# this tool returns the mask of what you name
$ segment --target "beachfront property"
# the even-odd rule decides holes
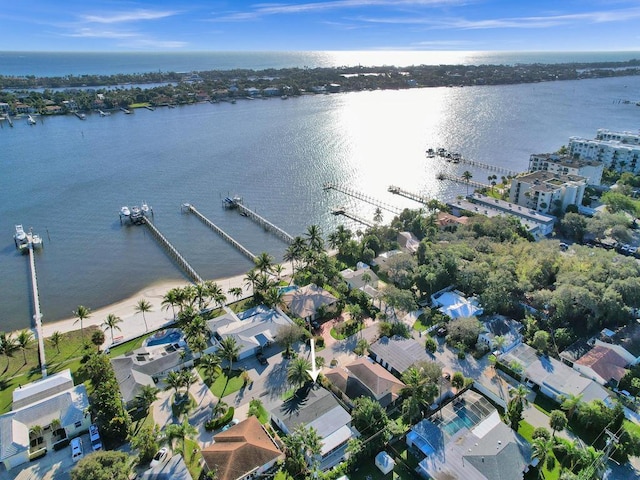
[[[363,357],[343,367],[337,367],[327,371],[324,375],[332,384],[336,388],[346,395],[349,399],[354,400],[362,396],[368,397],[378,402],[382,407],[386,408],[394,403],[399,397],[401,391],[405,384],[380,365],[369,358]]]
[[[544,171],[564,175],[580,176],[585,178],[588,185],[600,185],[604,166],[602,162],[594,160],[576,158],[566,155],[561,155],[554,153],[548,153],[546,154],[531,154],[529,162],[529,172]]]
[[[141,348],[110,359],[121,393],[122,398],[128,408],[134,407],[137,403],[137,396],[141,393],[143,386],[155,386],[158,379],[172,371],[193,366],[193,356],[191,351],[188,347],[181,330],[172,328],[167,330],[161,330],[146,339]]]
[[[368,347],[369,354],[373,359],[383,367],[395,375],[399,377],[410,367],[417,362],[424,361],[432,361],[426,352],[423,344],[412,338],[407,339],[397,336],[391,338],[384,336]]]
[[[564,212],[569,205],[581,205],[587,183],[585,178],[580,176],[559,174],[541,170],[520,175],[512,179],[509,195],[510,202],[534,211],[548,214],[557,208]]]
[[[284,454],[276,442],[255,416],[251,416],[241,422],[214,436],[214,443],[201,451],[206,471],[215,473],[215,477],[219,480],[241,480],[253,478],[266,472],[275,466],[277,462],[284,459]]]
[[[482,330],[478,337],[478,343],[486,345],[489,351],[495,351],[499,349],[500,353],[506,352],[520,343],[521,343],[523,338],[521,332],[524,328],[523,324],[512,319],[500,315],[496,315],[482,323]],[[495,339],[500,336],[500,343]]]
[[[310,284],[303,287],[292,289],[283,293],[282,299],[291,315],[302,319],[308,322],[312,321],[327,313],[336,311],[337,298],[326,290],[314,284]]]
[[[435,293],[431,297],[431,301],[433,308],[437,308],[441,313],[453,319],[461,317],[478,316],[483,315],[483,309],[475,298],[467,298],[464,293],[453,289],[453,287],[448,287]]]
[[[569,142],[569,153],[575,158],[595,160],[603,163],[605,167],[610,167],[622,172],[626,171],[636,173],[640,172],[640,164],[637,162],[640,157],[640,134],[631,132],[617,132],[604,129],[597,129],[596,139],[587,139],[579,137],[570,137]]]
[[[17,388],[13,393],[12,411],[0,416],[0,460],[8,470],[28,462],[43,455],[57,443],[87,432],[92,421],[88,413],[89,401],[86,389],[83,383],[75,387],[71,373],[68,369],[45,378]]]
[[[253,308],[237,314],[230,310],[221,315],[206,322],[211,335],[211,342],[212,346],[205,350],[204,354],[217,352],[221,340],[228,337],[234,338],[239,349],[238,360],[247,358],[260,352],[275,341],[279,329],[283,326],[293,324],[292,320],[281,311],[262,305]]]
[[[466,391],[431,417],[422,421],[413,427],[406,437],[407,445],[423,458],[416,469],[422,477],[437,480],[514,480],[523,478],[531,463],[531,448],[526,440],[501,421],[497,410],[482,396],[471,391]]]
[[[298,425],[315,428],[321,440],[321,454],[315,459],[319,464],[319,468],[324,471],[329,469],[346,459],[348,455],[346,451],[349,440],[359,437],[360,433],[351,425],[351,415],[345,410],[332,393],[316,384],[312,384],[299,389],[293,397],[271,410],[271,420],[287,435],[293,432]]]
[[[552,233],[556,219],[554,216],[539,212],[516,204],[478,193],[474,193],[463,199],[462,198],[446,204],[452,209],[452,214],[457,216],[462,215],[463,212],[467,212],[484,215],[490,218],[498,216],[509,216],[517,218],[531,235],[536,239],[544,238]]]
[[[581,396],[583,402],[589,402],[593,400],[600,400],[609,406],[613,405],[608,391],[594,381],[584,376],[564,363],[552,357],[538,355],[535,349],[524,343],[520,343],[514,348],[500,356],[499,361],[506,365],[519,365],[522,369],[522,374],[525,379],[524,383],[530,382],[538,386],[539,392],[560,403],[562,398],[572,395]]]

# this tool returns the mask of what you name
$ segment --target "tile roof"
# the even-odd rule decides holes
[[[304,319],[315,314],[320,307],[324,305],[329,306],[337,302],[337,299],[329,292],[314,284],[310,284],[288,293],[283,294],[282,299],[288,306],[289,310],[292,314]]]
[[[584,366],[589,367],[601,377],[605,381],[612,379],[619,381],[626,373],[627,361],[612,349],[598,345],[577,360],[575,363]]]
[[[367,358],[361,358],[345,367],[350,373],[354,377],[360,382],[379,400],[388,395],[389,397],[383,406],[387,405],[398,397],[400,391],[405,385],[404,383],[380,365]]]
[[[281,457],[283,453],[264,429],[256,417],[252,416],[223,432],[215,435],[213,444],[202,450],[202,456],[208,468],[216,471],[218,480],[234,480],[244,476],[256,469],[265,465]]]

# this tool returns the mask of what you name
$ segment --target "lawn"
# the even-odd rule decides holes
[[[183,457],[189,471],[193,479],[199,479],[202,471],[201,461],[202,459],[201,450],[199,446],[195,441],[186,438],[185,443],[185,452],[183,452]],[[176,443],[181,444],[181,441]]]
[[[228,370],[223,370],[216,378],[212,384],[208,378],[207,378],[203,369],[198,366],[198,372],[205,382],[211,391],[217,398],[221,398],[225,396],[240,390],[244,385],[244,381],[242,378],[242,371],[238,370],[232,370],[230,378],[228,375]]]
[[[330,330],[330,334],[334,339],[339,340],[343,340],[356,333],[363,328],[363,323],[357,322],[350,320],[345,321],[345,322],[337,324]]]
[[[518,433],[530,443],[532,443],[533,439],[532,436],[534,431],[534,427],[530,424],[524,420],[519,423]],[[554,468],[550,471],[544,466],[543,474],[542,478],[546,480],[558,480],[560,473],[560,462],[556,460]],[[532,478],[537,478],[537,472],[535,476],[531,473],[531,476],[525,476],[526,479]],[[538,470],[534,469],[530,469],[530,473],[532,470]],[[551,455],[555,457],[552,452]]]

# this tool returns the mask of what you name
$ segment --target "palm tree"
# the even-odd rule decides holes
[[[157,400],[159,389],[152,385],[142,385],[140,393],[136,397],[139,406],[141,406],[144,410],[148,411],[152,403]]]
[[[264,293],[263,298],[264,302],[267,306],[271,308],[282,307],[286,305],[283,298],[283,291],[276,287],[271,287]]]
[[[538,437],[533,440],[532,445],[532,453],[531,455],[532,459],[538,459],[538,477],[543,479],[543,473],[544,467],[546,463],[552,448],[553,443],[551,439],[548,440],[543,437]]]
[[[164,382],[166,386],[164,390],[169,390],[173,388],[175,391],[175,395],[177,396],[179,390],[183,385],[183,380],[180,374],[175,371],[171,371],[165,378]]]
[[[82,342],[84,345],[84,333],[83,324],[84,320],[90,317],[91,313],[90,309],[81,305],[79,305],[76,310],[72,314],[78,319],[74,323],[74,325],[79,322],[80,322]]]
[[[273,257],[266,252],[261,252],[258,256],[254,258],[255,268],[262,273],[270,273],[272,269],[273,265]]]
[[[5,372],[9,367],[9,360],[15,350],[18,348],[16,342],[11,333],[6,333],[2,332],[0,335],[0,353],[6,356],[7,360],[7,365],[6,363]]]
[[[502,352],[502,348],[503,348],[507,341],[506,337],[502,335],[499,335],[494,338],[494,343],[495,349],[501,352]]]
[[[24,361],[24,365],[28,364],[27,363],[26,354],[26,350],[30,347],[34,339],[32,332],[28,330],[23,330],[19,332],[19,333],[16,339],[17,345],[20,350],[22,350]]]
[[[228,371],[231,372],[232,366],[233,361],[237,359],[240,350],[240,346],[238,346],[235,337],[224,337],[220,342],[220,346],[219,353],[220,357],[228,361],[229,365]]]
[[[148,325],[147,325],[145,313],[148,312],[152,312],[152,306],[150,302],[143,298],[137,302],[135,309],[135,313],[142,313],[143,319],[145,326],[145,330],[148,331]]]
[[[110,330],[113,345],[114,341],[114,337],[113,330],[115,329],[121,332],[121,328],[117,324],[122,323],[122,319],[114,314],[111,313],[107,315],[105,321],[100,325],[106,329]]]
[[[279,263],[272,266],[272,272],[276,277],[276,278],[279,283],[281,279],[284,272],[284,266]]]
[[[62,343],[63,339],[63,335],[60,331],[56,331],[49,337],[49,341],[54,348],[56,348],[58,355],[60,352],[60,344]]]
[[[309,375],[308,370],[311,370],[312,366],[310,361],[303,357],[297,357],[292,361],[287,369],[287,380],[295,386],[300,387],[305,384],[305,382],[309,380]]]
[[[227,298],[222,289],[216,282],[210,280],[205,282],[208,292],[209,297],[216,305],[220,306],[226,303]]]
[[[466,192],[466,193],[468,197],[468,193],[469,183],[473,175],[470,171],[467,170],[462,173],[462,177],[466,182],[467,187]]]
[[[307,240],[307,244],[311,250],[317,252],[321,252],[324,247],[324,241],[322,238],[321,228],[317,225],[312,225],[307,228],[307,234],[306,232]]]
[[[550,426],[552,429],[552,437],[555,438],[555,432],[563,430],[567,425],[567,418],[565,414],[560,410],[554,410],[550,412],[549,420]]]
[[[402,405],[402,413],[405,419],[411,422],[422,417],[423,407],[429,404],[437,393],[437,387],[434,385],[428,385],[422,372],[417,368],[412,366],[405,371],[402,376],[405,386],[400,392],[404,398]]]
[[[233,287],[228,290],[228,294],[233,296],[236,302],[242,296],[243,292],[242,288],[240,287]]]
[[[260,275],[258,271],[256,269],[252,269],[247,272],[247,273],[244,278],[245,286],[248,291],[250,287],[252,291],[255,290],[255,285]]]
[[[185,388],[187,392],[192,385],[198,381],[198,378],[191,369],[185,369],[180,373],[182,381],[182,383]]]
[[[198,306],[198,310],[201,311],[208,306],[207,298],[209,297],[209,290],[205,283],[198,283],[195,287],[195,298],[197,302]]]
[[[286,456],[285,465],[286,470],[295,477],[307,478],[306,474],[309,468],[307,462],[307,458],[312,458],[312,467],[316,466],[318,457],[321,451],[322,443],[321,439],[316,430],[301,423],[288,435],[283,439],[285,446],[285,452]]]
[[[165,429],[165,441],[171,444],[173,443],[173,440],[180,440],[182,445],[181,453],[184,457],[185,453],[185,442],[187,438],[191,438],[197,434],[198,430],[193,426],[186,419],[180,424],[172,424],[168,425]],[[174,451],[178,451],[175,448]]]
[[[174,288],[166,292],[163,298],[161,305],[163,310],[167,310],[170,306],[172,309],[174,320],[176,316],[175,309],[175,305],[180,304],[179,294],[178,293],[178,289]]]
[[[295,263],[301,260],[303,256],[304,252],[307,248],[305,240],[299,236],[295,236],[291,244],[287,248],[283,256],[283,260],[291,262],[292,268],[292,276],[295,276]]]
[[[579,395],[570,394],[561,397],[561,409],[566,411],[568,418],[571,419],[575,413],[579,406],[582,401],[582,394]]]
[[[375,210],[373,218],[374,223],[378,224],[378,223],[382,222],[383,218],[382,212],[380,208],[378,206]]]
[[[199,364],[202,368],[208,380],[211,381],[216,377],[220,370],[221,360],[219,356],[214,354],[208,354],[201,357]]]

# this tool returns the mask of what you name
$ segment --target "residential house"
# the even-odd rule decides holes
[[[412,338],[407,339],[397,336],[390,338],[384,336],[369,346],[369,355],[378,363],[395,375],[399,377],[411,366],[417,362],[424,361],[432,361],[426,351],[424,345]]]
[[[379,278],[374,271],[368,268],[353,270],[348,268],[340,272],[343,278],[346,282],[349,290],[361,289],[367,285],[375,289],[378,289]]]
[[[640,322],[632,322],[623,328],[619,329],[611,335],[602,335],[600,339],[596,339],[595,344],[606,343],[618,353],[626,359],[631,366],[640,363]]]
[[[402,253],[402,251],[400,250],[393,250],[385,252],[379,254],[371,263],[373,266],[377,266],[383,269],[385,265],[390,258],[398,254]]]
[[[166,462],[162,463],[150,468],[136,477],[141,480],[193,480],[193,479],[181,454],[175,454]]]
[[[321,316],[322,310],[326,312],[333,312],[336,310],[337,298],[324,289],[313,284],[312,284],[292,290],[283,294],[282,299],[291,314],[308,322],[312,321]]]
[[[338,464],[348,456],[346,450],[349,440],[360,435],[358,431],[351,425],[351,416],[330,392],[319,386],[314,384],[297,391],[296,395],[281,405],[271,410],[272,421],[287,435],[293,432],[298,425],[315,428],[322,442],[320,455],[315,459],[319,464],[319,468],[326,470]]]
[[[0,102],[0,114],[6,114],[10,113],[10,108],[8,103],[4,102]]]
[[[17,102],[15,103],[14,104],[14,110],[16,114],[26,114],[35,113],[35,108],[27,104],[21,102]]]
[[[541,393],[558,402],[564,397],[571,395],[577,396],[581,395],[584,402],[588,402],[598,399],[609,405],[611,401],[608,391],[599,384],[576,371],[555,358],[547,356],[539,356],[535,349],[524,343],[520,343],[508,352],[500,356],[500,362],[509,365],[517,365],[519,370],[521,369],[526,380],[538,386]]]
[[[110,360],[124,401],[128,408],[134,407],[137,402],[137,397],[141,392],[143,386],[155,386],[157,379],[172,371],[186,367],[193,366],[193,356],[182,336],[175,342],[154,345],[154,337],[150,337],[145,342],[142,347]],[[181,332],[177,329],[171,329],[164,332],[176,331]]]
[[[219,347],[219,343],[223,338],[231,337],[235,339],[236,343],[240,349],[238,359],[242,360],[256,354],[275,341],[279,329],[283,326],[293,324],[292,320],[280,311],[261,305],[237,314],[228,309],[225,313],[207,322],[207,326],[212,334],[211,342],[213,346],[207,349],[204,353],[214,353]]]
[[[284,458],[284,454],[275,441],[254,415],[245,420],[214,436],[214,443],[205,448],[201,452],[207,472],[215,472],[217,480],[241,480],[253,478],[264,473],[270,469],[280,460]]]
[[[347,365],[343,368],[339,367],[332,369],[325,373],[325,377],[338,389],[344,393],[349,399],[354,400],[362,396],[368,397],[376,401],[385,408],[393,404],[399,397],[401,391],[405,384],[380,365],[369,358],[365,357],[357,360]]]
[[[486,321],[482,322],[483,329],[478,338],[478,343],[486,345],[490,351],[498,350],[502,353],[508,351],[522,341],[522,333],[523,325],[519,322],[500,315],[496,315]],[[496,341],[496,337],[500,337],[500,340]],[[502,343],[499,348],[498,343]]]
[[[446,212],[440,211],[437,215],[436,222],[439,228],[444,229],[461,225],[465,225],[469,222],[469,217],[465,216],[456,216]]]
[[[461,292],[449,287],[432,295],[431,299],[433,307],[438,309],[442,313],[453,319],[461,317],[478,316],[483,315],[483,310],[475,299],[469,299]]]
[[[627,372],[626,368],[628,364],[627,360],[620,355],[613,349],[609,348],[605,343],[594,347],[574,362],[573,368],[586,377],[589,378],[602,385],[610,385],[617,388],[619,382]]]
[[[573,367],[574,362],[590,351],[593,347],[593,344],[584,339],[580,339],[567,347],[559,354],[561,360],[569,366]]]
[[[502,422],[497,411],[484,397],[471,391],[467,391],[451,403],[444,407],[430,419],[423,420],[411,429],[406,438],[407,444],[424,456],[416,470],[425,478],[436,480],[522,480],[531,462],[531,449],[527,441],[512,429]]]
[[[0,462],[9,470],[43,454],[52,449],[54,444],[68,437],[74,437],[88,430],[91,420],[88,410],[89,401],[86,389],[83,384],[75,386],[69,369],[20,387],[13,392],[13,410],[0,416]],[[38,425],[42,431],[36,435],[32,429]],[[55,422],[59,422],[59,427],[54,429]]]
[[[397,236],[397,241],[401,249],[405,250],[409,253],[413,254],[417,252],[420,242],[414,234],[410,232],[399,232]]]

